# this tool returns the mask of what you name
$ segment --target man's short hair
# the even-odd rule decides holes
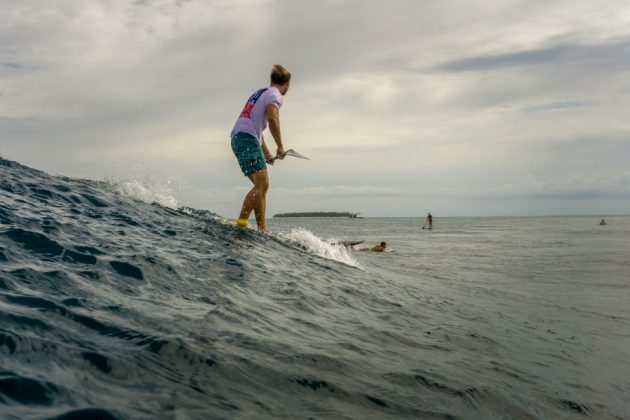
[[[291,77],[291,73],[285,68],[281,65],[277,64],[273,66],[270,76],[271,83],[275,84],[282,85],[290,81]]]

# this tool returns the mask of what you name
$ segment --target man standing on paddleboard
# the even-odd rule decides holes
[[[266,196],[269,186],[269,179],[266,163],[273,165],[274,158],[284,159],[285,150],[282,141],[279,114],[279,110],[283,102],[283,97],[289,89],[291,76],[290,72],[279,64],[273,66],[270,78],[270,86],[258,90],[249,97],[231,133],[231,146],[242,171],[251,181],[254,185],[245,197],[239,219],[235,221],[239,226],[247,227],[249,217],[254,210],[258,231],[267,231],[265,214],[266,208]],[[268,125],[277,147],[275,157],[270,152],[264,140],[263,132]]]

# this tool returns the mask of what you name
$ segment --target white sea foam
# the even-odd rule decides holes
[[[174,196],[173,186],[171,181],[156,182],[147,180],[143,182],[136,180],[123,180],[109,179],[105,181],[112,187],[114,191],[122,195],[130,197],[149,203],[155,203],[173,209],[178,209],[179,205]]]
[[[274,235],[284,241],[289,242],[302,248],[309,252],[324,258],[338,261],[347,265],[360,268],[359,262],[355,260],[347,247],[343,245],[337,244],[340,242],[335,239],[323,240],[308,230],[303,228],[294,228],[288,233],[278,233]]]

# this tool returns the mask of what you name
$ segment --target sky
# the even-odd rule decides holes
[[[309,161],[289,157],[269,168],[271,185],[267,200],[267,216],[285,211],[352,211],[367,217],[450,216],[630,214],[630,4],[624,0],[475,0],[464,1],[373,0],[137,0],[0,0],[0,155],[52,174],[130,184],[172,195],[179,204],[236,217],[250,184],[240,171],[230,148],[229,133],[248,96],[269,83],[270,67],[279,62],[292,72],[292,83],[280,113],[284,145],[309,157]]]

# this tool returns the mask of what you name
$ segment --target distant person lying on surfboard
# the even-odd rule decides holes
[[[383,252],[385,251],[387,246],[386,242],[381,242],[381,244],[379,245],[377,245],[369,249],[370,251],[377,252]]]
[[[387,246],[386,242],[381,242],[380,245],[377,245],[370,248],[365,248],[357,249],[360,251],[366,251],[379,252],[383,252],[385,251]]]
[[[283,159],[286,154],[282,140],[279,115],[279,110],[283,102],[283,97],[289,89],[291,76],[290,72],[281,65],[274,65],[270,77],[270,86],[258,90],[250,96],[239,116],[231,133],[231,146],[242,171],[251,181],[254,185],[245,197],[237,224],[242,227],[247,227],[249,217],[253,210],[256,220],[258,231],[268,231],[266,227],[266,196],[269,186],[269,178],[266,164],[273,164],[275,159]],[[263,132],[268,125],[277,147],[276,156],[272,155],[263,138]]]

